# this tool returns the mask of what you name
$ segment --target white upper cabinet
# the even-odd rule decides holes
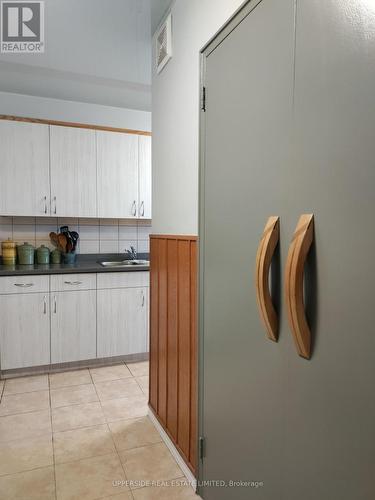
[[[97,131],[97,150],[98,216],[106,218],[137,218],[139,214],[138,185],[138,136],[134,134],[102,131]]]
[[[151,136],[139,136],[139,213],[139,218],[151,219],[152,215],[152,174],[151,151]]]
[[[97,217],[96,146],[95,130],[60,126],[50,126],[51,188],[51,214],[68,217]]]
[[[0,215],[37,216],[49,215],[50,188],[49,175],[49,125],[21,122],[0,120]]]

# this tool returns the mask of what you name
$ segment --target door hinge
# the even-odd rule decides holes
[[[205,456],[205,438],[203,437],[199,437],[199,459],[202,460]]]
[[[201,110],[205,112],[206,110],[206,88],[204,85],[202,88],[202,95],[201,102],[202,100]]]

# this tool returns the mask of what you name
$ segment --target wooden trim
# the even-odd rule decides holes
[[[197,465],[197,347],[197,237],[162,235],[150,235],[150,280],[151,302],[150,341],[150,399],[149,404],[163,428],[191,470],[195,473]]]
[[[278,333],[279,323],[277,314],[273,305],[269,287],[269,273],[270,267],[274,253],[279,241],[279,234],[280,230],[279,217],[273,216],[268,218],[264,231],[259,244],[256,259],[256,278],[255,283],[258,307],[261,318],[265,326],[267,333],[269,339],[277,342],[278,338]]]
[[[166,235],[156,234],[152,234],[151,233],[150,238],[157,239],[169,240],[188,241],[198,241],[198,236],[190,235]]]
[[[289,249],[286,266],[285,275],[285,293],[289,324],[298,354],[306,359],[310,359],[311,349],[311,332],[306,317],[304,303],[304,292],[303,287],[305,262],[314,238],[314,216],[311,214],[305,214],[300,217],[291,243]]]
[[[68,122],[55,120],[39,119],[35,118],[21,117],[9,115],[0,115],[0,120],[6,120],[11,121],[33,123],[67,127],[80,128],[113,132],[117,132],[121,133],[141,135],[148,136],[152,136],[152,132],[131,129],[112,127],[78,123],[72,122]]]

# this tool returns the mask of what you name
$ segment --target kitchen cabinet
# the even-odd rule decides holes
[[[7,370],[89,360],[97,358],[143,353],[148,352],[149,272],[138,272],[84,273],[35,276],[16,276],[0,277],[0,370]]]
[[[50,126],[50,133],[51,188],[51,214],[69,217],[97,217],[96,166],[96,139],[94,130],[61,126]]]
[[[98,206],[98,216],[108,218],[136,218],[139,214],[138,173],[138,136],[134,134],[102,131],[96,131],[97,143],[97,164]]]
[[[5,370],[37,366],[48,365],[50,362],[50,325],[48,292],[44,293],[17,293],[6,295],[0,295],[0,325],[1,369]]]
[[[5,120],[0,120],[0,215],[27,216],[39,216],[48,215],[50,211],[49,201],[50,193],[49,168],[49,125]]]
[[[146,352],[148,349],[148,313],[149,307],[148,288],[144,287],[132,288],[98,290],[98,309],[97,313],[98,343],[98,357],[100,358],[133,354]]]
[[[152,215],[151,207],[152,201],[152,174],[151,151],[151,136],[139,136],[139,209],[138,213],[140,218],[145,219],[151,219]]]
[[[82,290],[80,291],[72,291],[51,293],[51,363],[61,363],[92,359],[96,357],[96,290]]]

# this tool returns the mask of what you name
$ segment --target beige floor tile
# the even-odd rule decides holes
[[[137,419],[129,419],[110,423],[109,427],[112,433],[116,447],[119,450],[131,449],[161,442],[161,437],[149,418],[148,416]]]
[[[96,389],[100,400],[103,401],[113,399],[142,395],[142,391],[136,381],[132,377],[127,379],[122,379],[104,382],[95,383]]]
[[[124,364],[112,366],[96,368],[90,369],[91,374],[92,378],[95,383],[100,382],[104,382],[132,377],[132,375],[128,368]]]
[[[162,481],[182,477],[183,473],[179,467],[164,443],[160,443],[144,447],[121,451],[119,454],[128,480],[132,481],[131,488],[138,488],[138,481]]]
[[[103,498],[107,496],[115,495],[122,492],[119,488],[113,485],[113,481],[125,481],[125,476],[119,459],[117,454],[112,454],[68,463],[64,464],[56,465],[56,478],[57,500],[89,500]],[[122,488],[127,489],[124,485]]]
[[[51,419],[50,410],[44,410],[40,411],[24,413],[0,417],[0,443],[8,442],[17,439],[24,439],[52,433],[51,424]]]
[[[124,492],[118,495],[107,497],[102,498],[101,500],[133,500],[133,497],[130,491],[128,492]]]
[[[81,404],[85,403],[99,401],[93,384],[87,384],[85,385],[81,385],[61,388],[59,389],[51,389],[51,404],[52,408],[54,408],[76,404]]]
[[[0,398],[1,400],[1,396],[2,394],[5,381],[4,380],[0,380]]]
[[[147,376],[143,376],[141,377],[136,377],[136,380],[144,393],[144,394],[148,396],[149,390],[149,377]]]
[[[78,370],[59,373],[51,374],[49,375],[50,383],[50,388],[55,389],[65,387],[83,385],[92,383],[90,375],[89,370],[85,369],[83,370]]]
[[[127,366],[131,372],[134,377],[148,376],[149,374],[149,362],[147,361],[142,361],[144,362],[128,363]]]
[[[107,424],[98,426],[73,430],[54,433],[53,440],[55,459],[55,463],[61,463],[108,454],[116,452],[112,437]]]
[[[41,375],[39,376],[25,377],[5,380],[4,395],[16,394],[32,392],[36,391],[49,390],[48,379],[48,375]]]
[[[201,498],[196,495],[190,485],[179,485],[179,483],[184,483],[184,480],[178,480],[172,481],[167,486],[163,486],[157,487],[157,486],[141,488],[133,491],[133,496],[134,500],[198,500]]]
[[[55,492],[54,471],[53,467],[46,467],[27,472],[26,472],[0,477],[0,498],[6,500],[55,500]]]
[[[103,411],[99,402],[91,402],[93,403],[80,404],[56,408],[52,408],[52,421],[53,431],[55,432],[67,430],[72,430],[78,428],[87,427],[102,424],[106,422]]]
[[[52,435],[45,435],[32,438],[16,440],[1,444],[0,461],[0,475],[10,474],[34,469],[39,467],[43,467],[53,465]]]
[[[35,411],[49,408],[49,391],[48,390],[44,391],[40,391],[28,393],[4,396],[1,401],[0,408],[0,416],[1,416],[19,413]]]
[[[112,400],[102,401],[102,408],[107,422],[112,422],[117,420],[121,420],[142,417],[148,414],[148,409],[147,398],[143,394],[140,396],[135,396],[128,398],[124,398],[116,399]]]
[[[130,491],[128,493],[127,491],[122,493],[121,494],[108,497],[104,497],[103,499],[100,500],[133,500],[133,497]]]

